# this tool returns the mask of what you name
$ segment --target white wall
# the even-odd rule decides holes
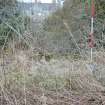
[[[38,0],[38,2],[45,3],[52,3],[53,0]],[[33,2],[34,4],[35,0],[18,0],[16,1],[23,2],[27,2],[28,3]]]

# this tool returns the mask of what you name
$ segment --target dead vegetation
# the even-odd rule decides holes
[[[105,105],[105,97],[104,78],[104,65],[98,64],[97,60],[95,59],[95,61],[91,64],[88,60],[77,59],[75,61],[69,57],[68,58],[64,56],[56,58],[53,58],[49,61],[45,61],[47,60],[43,57],[40,61],[38,60],[30,59],[31,54],[26,54],[29,52],[24,51],[18,52],[11,56],[7,56],[7,55],[2,59],[0,59],[1,63],[0,88],[1,89],[0,94],[0,104],[3,105]],[[94,58],[97,58],[102,60],[103,61],[104,61],[104,57],[100,57],[104,55],[104,53],[98,51]],[[98,68],[100,68],[100,65],[103,69],[103,70]],[[95,63],[97,65],[91,65]],[[91,67],[96,66],[93,68]],[[100,73],[100,78],[99,76]]]

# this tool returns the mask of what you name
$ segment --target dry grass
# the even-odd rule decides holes
[[[93,64],[97,64],[95,70],[97,71],[92,72],[91,69],[92,69],[90,64],[89,61],[80,60],[74,61],[68,58],[68,59],[64,57],[54,59],[54,58],[47,62],[44,58],[39,61],[41,62],[31,59],[30,58],[29,54],[26,53],[28,52],[20,51],[22,52],[17,52],[15,55],[9,56],[4,57],[4,61],[3,59],[0,60],[2,64],[6,64],[0,66],[5,68],[1,68],[0,84],[1,88],[0,95],[1,99],[0,104],[3,105],[78,105],[104,105],[105,93],[104,89],[105,89],[102,83],[104,83],[102,80],[103,77],[98,78],[98,72],[99,72],[104,76],[102,69],[100,71],[99,66],[100,64],[97,63],[96,58],[95,60]],[[97,55],[99,54],[99,56],[101,52],[98,52],[96,57],[94,57],[100,59],[104,60],[104,59]]]

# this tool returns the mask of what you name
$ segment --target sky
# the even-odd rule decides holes
[[[36,0],[16,0],[22,2],[23,1],[27,3],[34,2]],[[53,1],[51,0],[37,0],[40,1],[43,3],[51,3]]]

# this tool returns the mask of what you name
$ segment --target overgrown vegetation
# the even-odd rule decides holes
[[[88,6],[88,10],[86,10],[86,13],[83,14],[83,9],[85,10],[85,7],[81,7],[82,3],[82,1],[78,0],[79,1],[73,0],[66,0],[62,9],[58,10],[53,14],[46,19],[44,23],[44,30],[47,31],[54,32],[54,35],[52,39],[58,35],[59,33],[59,40],[60,38],[64,40],[65,38],[69,39],[64,42],[68,42],[70,43],[66,43],[67,45],[64,47],[69,50],[68,44],[71,48],[71,44],[72,45],[74,50],[77,49],[77,45],[76,47],[75,44],[72,37],[71,38],[70,32],[70,30],[79,47],[81,48],[82,45],[82,49],[85,49],[88,41],[88,37],[90,30],[90,16],[91,12]],[[100,47],[105,45],[104,42],[104,38],[105,36],[103,34],[103,40],[102,37],[102,31],[104,34],[104,20],[105,22],[104,18],[105,14],[104,13],[104,1],[95,0],[96,9],[96,13],[95,17],[94,26],[95,34],[94,34],[96,42],[95,45],[95,47],[99,49]],[[68,29],[65,25],[65,21],[67,26],[68,24]],[[88,2],[86,0],[84,1]],[[63,45],[59,46],[60,47]],[[84,14],[84,18],[83,16]],[[63,44],[65,45],[65,43]]]
[[[80,5],[81,5],[81,0],[66,0],[63,7],[57,10],[57,11],[50,15],[44,21],[39,14],[31,17],[21,14],[17,7],[17,2],[13,0],[1,0],[0,3],[0,44],[1,48],[0,59],[0,104],[3,105],[105,105],[105,63],[104,38],[105,31],[104,26],[104,15],[105,17],[104,11],[105,9],[103,0],[95,0],[96,9],[95,24],[94,24],[96,44],[96,48],[93,49],[93,58],[90,62],[90,51],[87,45],[88,35],[90,31],[90,18],[89,13],[82,17]],[[6,45],[8,49],[4,49]]]
[[[0,5],[0,46],[3,47],[3,45],[6,46],[9,44],[7,43],[14,40],[12,39],[18,38],[18,40],[20,36],[20,39],[22,35],[27,28],[29,24],[29,17],[25,16],[24,16],[21,14],[20,13],[19,8],[18,10],[17,2],[13,0],[2,0],[4,1],[0,1],[1,2]]]

